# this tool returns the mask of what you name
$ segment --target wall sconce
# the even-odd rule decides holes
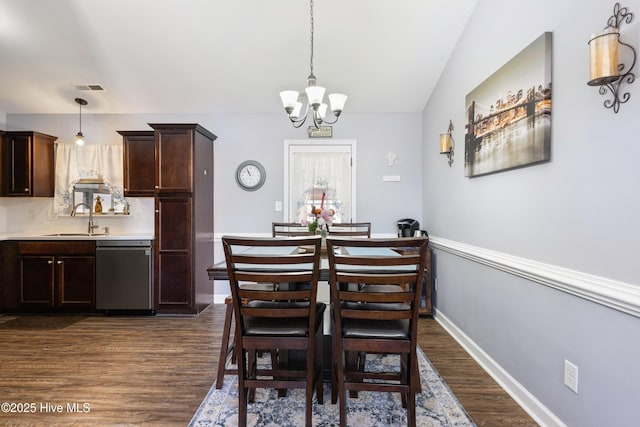
[[[450,119],[450,123],[448,128],[447,133],[440,134],[440,154],[447,154],[449,167],[453,164],[454,149],[454,145],[452,136],[452,132],[454,128]]]
[[[591,36],[589,41],[590,55],[590,80],[586,83],[591,86],[600,86],[599,93],[604,96],[609,89],[613,98],[604,101],[604,107],[613,108],[614,114],[619,111],[620,104],[625,103],[629,100],[630,96],[628,92],[620,94],[620,85],[625,82],[629,84],[634,83],[635,77],[631,71],[636,63],[636,52],[632,46],[620,40],[620,27],[623,22],[630,23],[634,15],[625,7],[621,8],[619,3],[614,4],[614,14],[610,17],[604,30]],[[631,65],[627,68],[624,63],[619,63],[619,45],[628,46],[633,56]]]

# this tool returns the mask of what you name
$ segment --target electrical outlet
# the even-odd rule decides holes
[[[577,394],[578,394],[578,368],[576,365],[565,359],[564,362],[564,384]]]
[[[275,201],[275,211],[279,212],[282,211],[282,201]]]

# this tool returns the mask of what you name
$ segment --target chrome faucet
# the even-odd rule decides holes
[[[86,203],[79,203],[74,206],[74,207],[71,213],[71,217],[76,215],[76,211],[79,206],[84,206],[88,208],[89,212],[88,232],[89,236],[93,234],[93,230],[99,227],[99,226],[94,224],[93,219],[93,214],[91,206]]]

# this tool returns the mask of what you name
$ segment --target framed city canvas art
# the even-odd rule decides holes
[[[465,177],[474,177],[549,161],[551,142],[551,96],[552,92],[551,77],[551,32],[545,32],[538,38],[468,94],[466,98]]]

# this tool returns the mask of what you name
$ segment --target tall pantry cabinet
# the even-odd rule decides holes
[[[207,269],[213,261],[213,142],[217,136],[197,124],[149,124],[154,130],[155,156],[155,227],[154,266],[154,292],[156,313],[175,314],[197,314],[213,302],[213,282],[208,279]]]

